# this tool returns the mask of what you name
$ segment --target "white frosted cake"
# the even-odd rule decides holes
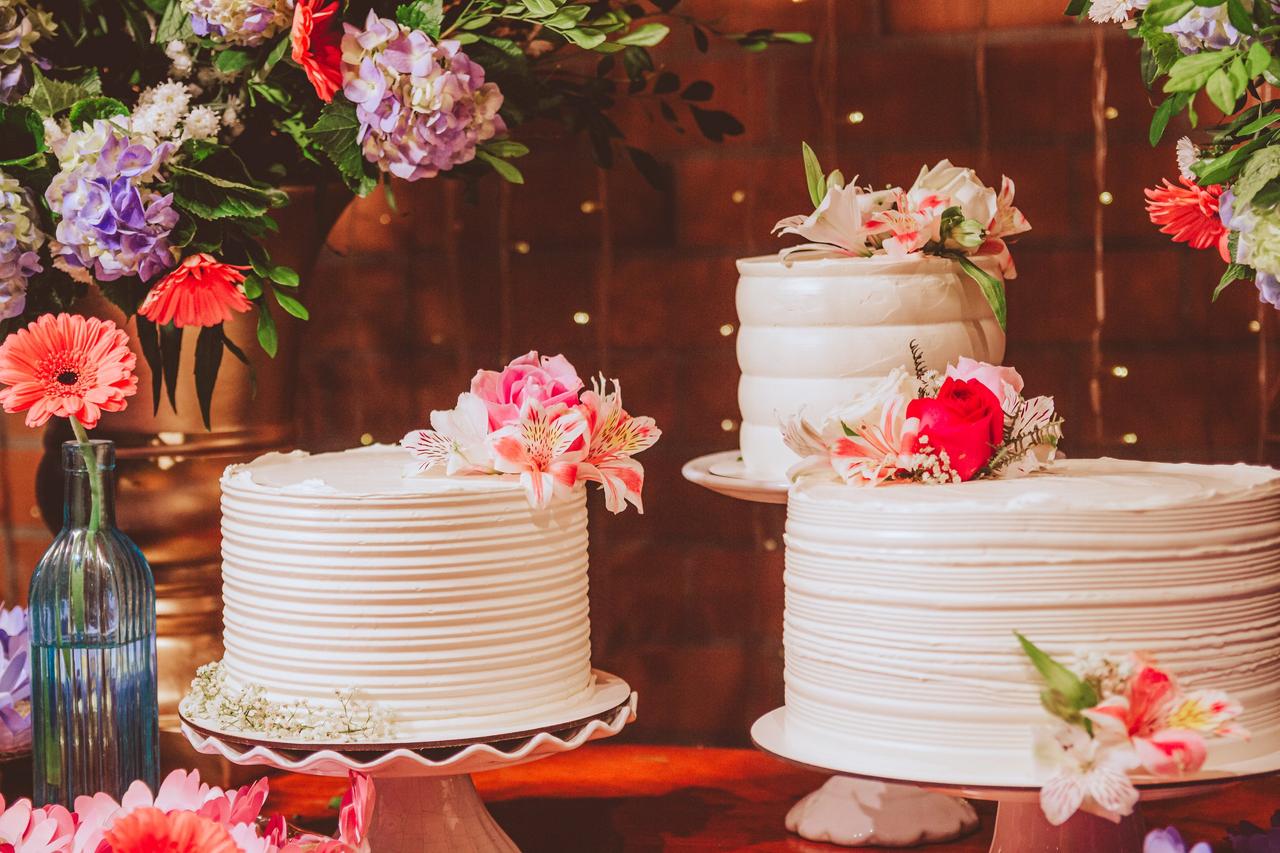
[[[247,686],[260,689],[269,707],[290,708],[305,700],[311,707],[341,714],[337,690],[350,690],[359,708],[354,724],[370,736],[428,740],[515,729],[573,704],[592,686],[589,634],[586,489],[580,486],[545,509],[532,508],[516,480],[486,477],[406,476],[413,460],[406,449],[383,446],[312,456],[303,453],[273,454],[228,470],[223,479],[224,679],[233,696]]]
[[[1014,637],[1016,630],[1065,663],[1091,655],[1146,653],[1188,688],[1221,691],[1239,702],[1251,739],[1213,740],[1204,770],[1273,755],[1280,747],[1280,473],[1263,467],[1182,465],[1099,459],[1058,461],[1040,474],[942,485],[907,483],[858,488],[820,478],[793,486],[788,507],[786,542],[785,676],[787,737],[814,750],[857,756],[858,771],[886,777],[972,784],[1025,784],[1036,776],[1029,732],[1049,719],[1040,702],[1041,685]]]

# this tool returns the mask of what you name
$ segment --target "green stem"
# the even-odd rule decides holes
[[[85,462],[90,486],[91,500],[90,515],[85,548],[78,559],[72,561],[71,588],[71,612],[72,624],[81,635],[86,629],[84,584],[85,580],[84,560],[90,558],[95,550],[96,535],[101,525],[101,514],[103,498],[103,484],[95,453],[83,424],[74,416],[69,417],[70,422]]]

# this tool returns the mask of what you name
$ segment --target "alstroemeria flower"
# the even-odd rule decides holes
[[[456,408],[452,410],[437,410],[432,412],[430,418],[432,429],[412,431],[403,438],[401,444],[412,453],[419,463],[421,472],[443,466],[448,475],[493,472],[493,462],[488,444],[489,416],[485,402],[474,393],[459,394]]]
[[[651,417],[632,417],[623,409],[619,384],[614,379],[612,391],[606,393],[603,381],[593,382],[593,388],[582,395],[580,410],[587,424],[587,450],[579,470],[579,477],[584,480],[599,482],[605,492],[607,508],[614,513],[622,512],[629,501],[642,514],[643,467],[631,456],[650,448],[662,434]]]
[[[831,465],[846,483],[874,486],[911,465],[920,425],[919,419],[907,416],[909,401],[903,397],[889,402],[883,408],[879,422],[875,424],[864,422],[855,428],[849,428],[853,435],[841,437],[831,448]]]
[[[1236,721],[1243,712],[1241,704],[1223,691],[1198,691],[1181,697],[1173,704],[1165,721],[1170,728],[1187,730],[1218,737],[1247,739],[1250,733]]]
[[[566,495],[578,481],[578,474],[584,451],[572,449],[587,432],[587,422],[577,410],[558,413],[550,412],[534,397],[526,401],[520,419],[490,434],[490,446],[495,458],[495,467],[499,472],[517,474],[531,502],[537,508],[546,508],[555,497]]]
[[[891,257],[903,257],[921,250],[929,243],[941,240],[941,215],[950,205],[947,198],[929,193],[915,198],[907,194],[899,193],[896,198],[896,208],[884,211],[873,220],[878,224],[883,222],[884,230],[893,235],[882,240],[882,248]]]
[[[888,224],[878,215],[887,210],[901,190],[868,191],[856,185],[856,179],[846,186],[834,181],[829,184],[826,194],[813,214],[788,217],[775,224],[773,231],[775,235],[794,234],[810,242],[782,250],[781,256],[784,260],[793,253],[804,251],[837,251],[850,255],[865,255],[872,249],[872,238],[888,230]]]
[[[982,183],[972,168],[955,166],[947,159],[943,159],[932,168],[923,167],[912,187],[907,191],[908,205],[912,210],[943,209],[955,206],[959,208],[964,218],[983,224],[991,223],[997,217],[998,207],[997,193]]]
[[[1001,189],[997,197],[996,212],[987,228],[987,239],[979,248],[977,254],[995,256],[1002,278],[1010,280],[1017,278],[1017,272],[1005,239],[1031,230],[1030,222],[1013,203],[1015,189],[1014,182],[1006,176],[1002,176]]]
[[[1083,729],[1076,726],[1062,724],[1038,730],[1036,740],[1036,757],[1041,767],[1051,773],[1040,790],[1040,801],[1043,813],[1051,825],[1060,826],[1080,810],[1117,822],[1132,813],[1140,795],[1127,773],[1138,764],[1131,750],[1113,747],[1089,736]]]

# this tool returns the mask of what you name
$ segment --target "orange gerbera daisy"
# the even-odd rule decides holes
[[[1229,232],[1219,218],[1219,199],[1224,189],[1219,185],[1203,187],[1185,178],[1179,178],[1182,188],[1164,179],[1162,185],[1144,190],[1148,201],[1146,208],[1152,223],[1161,226],[1160,231],[1171,236],[1175,242],[1184,242],[1197,249],[1209,248],[1216,245],[1224,261],[1230,262],[1228,244]]]
[[[153,287],[138,310],[139,315],[159,325],[173,322],[176,327],[194,326],[207,327],[228,321],[233,318],[232,311],[243,312],[250,310],[251,304],[239,286],[246,279],[242,272],[250,267],[223,263],[207,253],[200,253],[186,258]]]
[[[7,413],[27,411],[26,424],[31,427],[43,426],[52,416],[75,418],[88,430],[96,426],[102,412],[118,412],[126,408],[125,398],[136,393],[138,379],[133,373],[137,357],[128,349],[128,336],[111,321],[70,314],[45,314],[7,338],[0,347],[0,383],[9,386],[0,391],[0,402]]]
[[[322,0],[298,0],[295,6],[291,31],[292,59],[302,67],[320,99],[329,103],[342,84],[341,59],[341,35],[340,23],[337,17],[338,3],[333,1],[321,6]]]
[[[193,812],[177,811],[167,814],[156,808],[143,808],[134,811],[117,821],[104,833],[105,849],[118,853],[235,853],[240,849],[226,827],[212,820],[200,816]]]

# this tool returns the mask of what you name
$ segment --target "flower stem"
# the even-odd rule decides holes
[[[71,612],[72,624],[77,632],[83,633],[86,629],[84,585],[85,579],[85,559],[91,558],[95,550],[96,536],[101,524],[103,482],[96,455],[83,424],[73,415],[69,419],[84,458],[90,487],[91,501],[90,514],[85,547],[79,559],[72,561],[71,588]]]

